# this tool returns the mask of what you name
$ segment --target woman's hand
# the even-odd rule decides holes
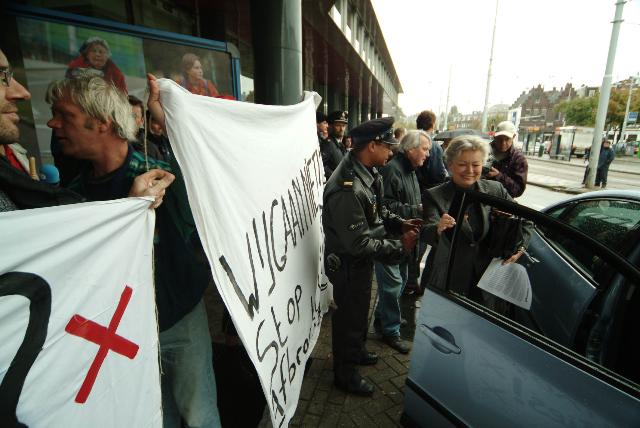
[[[507,259],[503,260],[502,265],[506,265],[510,263],[515,263],[524,253],[524,248],[519,248],[516,253],[512,255]]]
[[[438,235],[441,235],[443,231],[447,229],[452,228],[456,225],[455,219],[448,214],[446,213],[444,214],[443,214],[439,221],[437,225],[437,231]]]

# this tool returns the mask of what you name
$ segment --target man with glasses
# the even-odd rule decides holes
[[[391,147],[399,143],[393,138],[393,116],[365,122],[351,131],[354,146],[328,180],[324,189],[322,218],[325,237],[325,270],[334,287],[334,297],[337,308],[332,317],[332,340],[334,364],[334,379],[337,387],[350,393],[368,396],[373,394],[373,385],[358,373],[355,365],[371,365],[377,362],[378,356],[365,348],[374,260],[394,264],[400,262],[415,246],[419,226],[414,220],[407,221],[390,213],[381,204],[384,191],[382,179],[375,167],[384,166],[392,154]],[[396,233],[399,239],[390,238],[389,232]]]
[[[19,142],[20,136],[18,125],[20,119],[18,113],[18,101],[28,101],[31,97],[29,91],[14,78],[7,58],[2,50],[0,50],[0,212],[21,209],[38,208],[85,201],[83,197],[74,192],[46,184],[32,179],[27,172],[17,164],[12,148]],[[129,196],[154,196],[156,200],[152,207],[158,207],[162,201],[166,188],[172,183],[174,176],[168,172],[157,170],[152,170],[137,177],[129,190]]]

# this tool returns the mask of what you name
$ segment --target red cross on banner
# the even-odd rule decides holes
[[[89,395],[97,377],[99,371],[109,351],[113,351],[134,360],[139,348],[138,345],[116,334],[116,331],[132,295],[132,289],[128,286],[125,287],[117,307],[108,327],[100,325],[77,314],[72,317],[65,328],[66,332],[83,338],[98,345],[99,349],[95,358],[75,399],[76,403],[85,403]]]

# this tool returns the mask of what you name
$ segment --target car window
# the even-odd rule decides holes
[[[640,224],[640,203],[631,201],[607,199],[597,199],[577,203],[562,216],[562,220],[609,247],[619,251],[625,246],[629,232]]]
[[[609,376],[614,373],[634,383],[636,391],[640,394],[640,372],[635,363],[640,357],[640,352],[630,351],[629,346],[637,336],[632,326],[640,322],[640,280],[626,278],[615,265],[610,264],[611,253],[580,241],[568,231],[547,221],[537,225],[534,220],[527,251],[517,262],[517,273],[497,274],[488,281],[483,280],[492,262],[491,257],[486,257],[486,237],[477,242],[477,236],[465,229],[474,225],[466,219],[449,247],[444,246],[445,239],[436,245],[430,273],[429,286],[443,291],[453,299],[472,306],[480,306],[507,323],[538,335],[524,334],[523,338],[540,337],[543,342],[564,352],[571,351],[575,357]],[[598,201],[586,201],[560,208],[556,213],[560,220],[575,227],[614,250],[620,250],[622,241],[637,233],[640,216],[640,207],[636,202],[602,200]],[[640,247],[635,245],[627,255],[629,261],[636,264],[640,258]]]
[[[550,210],[548,214],[572,226],[608,247],[624,256],[628,255],[638,238],[638,231],[640,227],[640,203],[634,201],[610,199],[595,199],[582,201]],[[602,274],[603,264],[590,248],[577,244],[573,240],[555,235],[543,227],[538,230],[543,233],[548,240],[557,245],[559,250],[565,252],[577,266],[593,277]]]

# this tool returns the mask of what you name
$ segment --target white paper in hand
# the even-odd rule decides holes
[[[530,310],[532,297],[532,289],[526,268],[519,264],[513,263],[502,265],[502,259],[498,258],[494,258],[489,265],[478,283],[478,287],[496,296],[527,310]]]

